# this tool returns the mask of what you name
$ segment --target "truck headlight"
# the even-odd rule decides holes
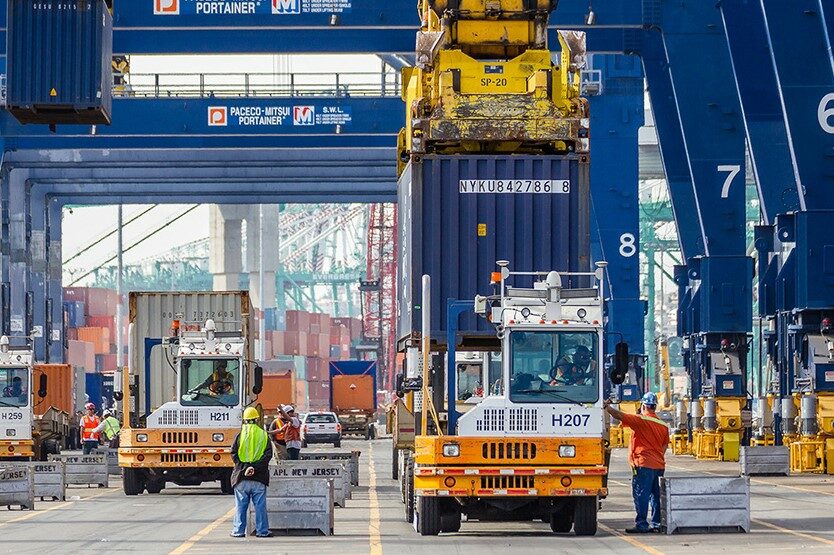
[[[10,437],[12,437],[16,436],[16,430],[14,429],[7,429],[6,431],[6,435]]]
[[[214,433],[212,436],[212,441],[216,442],[220,442],[224,441],[224,434],[222,433]]]
[[[147,442],[148,440],[148,435],[144,433],[139,433],[135,435],[137,443],[138,442]]]
[[[460,447],[458,444],[450,443],[443,445],[443,456],[448,457],[458,457],[460,454]]]
[[[573,445],[559,445],[559,456],[566,458],[572,458],[576,456],[576,447]]]

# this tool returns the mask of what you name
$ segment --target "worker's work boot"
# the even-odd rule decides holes
[[[646,534],[654,532],[655,531],[649,528],[645,528],[631,527],[633,528],[628,528],[624,531],[628,534]]]

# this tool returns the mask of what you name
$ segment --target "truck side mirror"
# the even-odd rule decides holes
[[[115,391],[113,395],[114,395],[114,399],[117,401],[122,401],[124,397],[124,395],[122,391]]]
[[[252,389],[253,394],[258,395],[262,392],[263,388],[263,368],[258,365],[254,370],[254,383]]]
[[[610,373],[611,382],[615,385],[619,385],[624,382],[628,372],[629,354],[628,344],[622,341],[617,343],[615,347],[614,366]]]
[[[47,387],[48,379],[46,374],[42,373],[39,377],[39,388],[37,393],[40,398],[45,398],[47,394]]]

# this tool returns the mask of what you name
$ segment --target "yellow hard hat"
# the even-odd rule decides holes
[[[260,416],[256,408],[252,407],[248,407],[244,410],[243,417],[244,420],[257,420]]]

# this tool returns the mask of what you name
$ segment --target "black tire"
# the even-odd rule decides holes
[[[230,495],[234,493],[234,489],[231,483],[231,476],[232,472],[231,470],[227,470],[220,476],[221,493],[225,495]]]
[[[441,532],[442,524],[440,508],[440,499],[433,497],[422,496],[417,500],[418,510],[418,531],[423,536],[436,536]]]
[[[149,494],[159,494],[165,487],[165,482],[158,480],[149,480],[146,485],[145,488]]]
[[[597,517],[598,501],[596,497],[580,497],[575,499],[574,518],[574,531],[577,536],[592,536],[596,534],[597,530]]]
[[[338,441],[334,442],[334,448],[340,448],[341,446],[341,440],[336,440]]]
[[[404,471],[405,474],[403,478],[405,483],[405,512],[406,522],[413,523],[415,508],[414,483],[413,478],[413,460],[409,454],[406,463]]]
[[[394,445],[392,455],[392,480],[398,480],[399,474],[399,450]]]
[[[144,471],[140,469],[129,468],[125,467],[122,472],[123,488],[125,494],[129,496],[133,496],[141,494],[144,491],[145,487]]]
[[[572,512],[564,511],[560,512],[555,512],[550,515],[550,525],[551,529],[554,533],[563,534],[569,533],[573,526]]]
[[[306,440],[302,440],[302,448],[307,448],[308,445]]]
[[[455,509],[450,509],[445,511],[441,515],[441,531],[445,533],[456,533],[460,531],[461,523],[461,513]]]

